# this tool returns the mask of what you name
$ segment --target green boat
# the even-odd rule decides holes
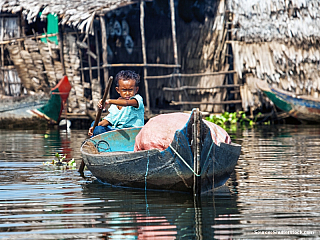
[[[276,106],[283,111],[288,113],[291,116],[301,121],[310,122],[320,122],[320,99],[304,95],[298,95],[273,87],[269,86],[266,82],[261,81],[257,82],[257,86]]]

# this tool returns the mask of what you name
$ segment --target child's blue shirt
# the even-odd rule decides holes
[[[142,127],[144,124],[144,109],[143,98],[138,94],[137,94],[129,99],[133,99],[133,98],[137,100],[139,106],[137,108],[132,106],[129,106],[123,107],[119,110],[116,105],[112,104],[108,109],[109,113],[106,117],[102,118],[108,121],[112,126],[118,129],[136,127]]]

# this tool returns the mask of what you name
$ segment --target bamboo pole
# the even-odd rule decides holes
[[[171,22],[172,37],[173,45],[173,49],[174,59],[175,65],[178,65],[178,53],[177,46],[176,33],[175,16],[174,0],[170,0],[170,4]],[[177,87],[179,87],[181,86],[180,77],[178,77],[177,82]],[[181,93],[179,93],[179,101],[183,100],[182,99]],[[175,74],[178,73],[178,69],[176,68],[175,67],[174,72]],[[175,81],[175,77],[176,75],[173,75]]]
[[[107,48],[107,36],[105,20],[103,15],[100,15],[99,19],[100,19],[101,30],[102,46],[102,51],[103,49],[102,55],[103,65],[108,64],[107,55],[108,57]],[[109,76],[108,68],[103,68],[104,72],[104,81],[106,87]]]
[[[170,4],[171,20],[172,33],[173,47],[174,59],[175,65],[178,65],[178,52],[177,47],[176,32],[175,19],[175,15],[174,0],[170,0]]]
[[[188,86],[183,86],[179,88],[171,88],[165,87],[161,90],[166,91],[176,91],[193,90],[209,90],[217,88],[231,88],[240,87],[243,85],[235,84],[231,84],[229,85],[223,85],[208,87],[204,87]]]
[[[238,104],[242,103],[242,100],[225,100],[227,101],[215,102],[209,102],[203,101],[199,102],[195,101],[182,101],[178,102],[174,101],[170,102],[170,105],[185,105],[189,104],[196,105],[204,104],[213,105],[217,105],[234,104]]]
[[[180,68],[181,66],[182,65],[166,64],[152,64],[134,63],[118,63],[114,64],[103,64],[102,68],[115,67],[155,67],[172,68]]]
[[[84,81],[84,76],[83,65],[82,52],[81,48],[79,48],[80,64],[81,70],[80,68],[81,74],[81,83],[85,82]],[[79,35],[77,31],[76,34],[76,41],[79,41]]]
[[[98,83],[100,83],[100,52],[99,47],[98,36],[97,27],[94,28],[95,40],[96,50],[97,60],[96,58],[97,62],[97,73]]]
[[[187,77],[198,77],[205,76],[216,75],[220,75],[233,73],[237,72],[234,70],[230,70],[232,71],[222,71],[218,72],[204,73],[197,73],[189,74],[175,73],[167,75],[157,76],[148,76],[148,79],[157,79],[170,78],[174,76]]]
[[[10,43],[21,42],[26,40],[27,39],[37,39],[50,37],[54,36],[58,36],[59,33],[54,33],[52,34],[42,35],[28,36],[16,38],[14,38],[7,40],[2,40],[0,41],[0,45],[5,45]]]
[[[92,88],[92,77],[93,79],[92,75],[92,71],[91,67],[92,67],[91,61],[91,57],[90,54],[87,53],[88,58],[89,70],[90,88],[91,86]],[[87,51],[90,51],[90,38],[88,34],[88,32],[86,35],[88,48]]]
[[[150,106],[149,91],[147,77],[147,69],[145,65],[147,64],[146,48],[145,37],[145,33],[144,22],[145,18],[144,7],[144,1],[141,1],[140,4],[140,30],[141,34],[142,50],[143,60],[144,68],[143,66],[144,74],[144,80],[146,99],[146,114],[149,115],[150,111]]]

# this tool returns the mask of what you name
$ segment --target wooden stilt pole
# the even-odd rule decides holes
[[[175,65],[178,65],[178,53],[177,46],[176,33],[175,16],[174,0],[170,0],[170,4],[171,20],[172,38],[173,43],[173,47],[174,59]],[[176,87],[180,88],[181,86],[180,77],[176,78]],[[175,67],[174,73],[178,73],[180,71],[176,68]],[[179,95],[179,101],[182,101],[182,97],[180,92]]]
[[[97,27],[94,28],[95,42],[96,47],[97,63],[97,75],[98,83],[100,83],[100,51],[99,47],[98,34]]]
[[[100,15],[100,23],[101,29],[102,47],[102,51],[103,49],[102,55],[103,65],[107,65],[108,64],[107,55],[108,57],[107,48],[107,37],[106,26],[105,22],[104,15]],[[108,68],[106,67],[103,68],[104,72],[104,81],[106,87],[109,76]]]
[[[91,89],[92,85],[92,70],[91,57],[89,53],[87,53],[88,58],[89,70],[90,87]],[[88,48],[87,50],[88,52],[91,51],[90,48],[90,38],[88,32],[87,35],[86,34]],[[92,93],[92,88],[91,91]]]
[[[144,13],[144,1],[141,1],[140,4],[140,30],[141,34],[142,50],[143,59],[144,67],[143,66],[144,72],[144,80],[146,99],[146,109],[145,111],[147,115],[150,113],[150,105],[149,92],[147,76],[147,69],[146,65],[147,63],[146,48],[145,37],[144,18],[145,14]]]
[[[177,46],[176,33],[175,16],[174,0],[170,0],[170,4],[171,20],[172,33],[173,47],[174,59],[175,65],[178,65],[178,53]]]
[[[82,51],[80,47],[79,49],[80,60],[81,74],[81,81],[82,85],[84,81],[84,75],[83,66]],[[80,41],[78,31],[76,33],[76,42],[79,41]]]

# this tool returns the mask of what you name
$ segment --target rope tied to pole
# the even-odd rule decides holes
[[[180,159],[191,171],[195,176],[199,177],[203,174],[203,170],[206,168],[202,168],[202,170],[200,174],[197,174],[192,168],[183,158],[173,147],[170,143],[169,146],[171,149]],[[203,165],[204,166],[205,166],[209,158],[209,156],[211,152],[214,142],[212,140],[212,143],[209,150],[205,161]]]

